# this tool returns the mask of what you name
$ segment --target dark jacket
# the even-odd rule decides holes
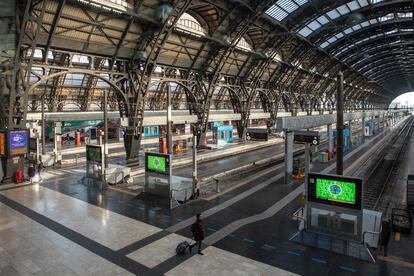
[[[202,224],[199,222],[195,222],[191,227],[191,231],[193,235],[195,241],[200,241],[204,240],[204,230]]]
[[[391,226],[389,222],[383,221],[382,224],[381,241],[381,245],[386,246],[389,242],[391,235]]]
[[[34,167],[29,167],[28,169],[28,173],[29,177],[34,177],[35,176],[35,172],[36,172]]]

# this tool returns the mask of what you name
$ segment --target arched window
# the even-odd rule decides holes
[[[204,36],[208,33],[206,29],[202,27],[202,26],[198,21],[197,19],[187,13],[184,13],[180,18],[177,23],[176,26],[177,30],[192,34],[198,36]]]
[[[237,46],[237,48],[242,49],[240,50],[250,51],[252,50],[252,46],[247,42],[245,38],[241,38],[238,43]]]

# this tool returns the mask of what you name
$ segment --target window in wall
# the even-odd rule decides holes
[[[199,36],[205,36],[208,32],[202,26],[198,21],[197,19],[187,13],[184,13],[177,22],[176,27],[177,30],[182,31],[193,34]]]

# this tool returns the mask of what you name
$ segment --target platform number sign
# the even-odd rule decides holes
[[[317,131],[315,131],[299,132],[295,131],[294,134],[294,143],[297,144],[304,144],[308,143],[314,146],[320,145],[319,144],[319,139],[320,141],[319,134]]]

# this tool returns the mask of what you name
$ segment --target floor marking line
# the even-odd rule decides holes
[[[319,263],[323,264],[327,264],[327,261],[317,258],[313,257],[312,260]]]
[[[339,268],[346,271],[356,273],[357,271],[355,268],[343,265],[340,265]]]
[[[209,209],[203,212],[203,217],[206,218],[221,211],[222,210],[247,197],[262,189],[279,180],[284,177],[284,172],[283,172],[265,181],[260,184],[255,186],[228,200]],[[189,226],[195,221],[192,217],[181,222],[171,226],[164,230],[171,232],[176,232],[185,228]]]
[[[302,255],[301,254],[297,252],[293,251],[288,251],[288,253],[289,255],[298,256],[298,257]]]
[[[244,242],[245,241],[249,243],[253,243],[251,244],[257,243],[255,241],[247,238],[244,238]]]

